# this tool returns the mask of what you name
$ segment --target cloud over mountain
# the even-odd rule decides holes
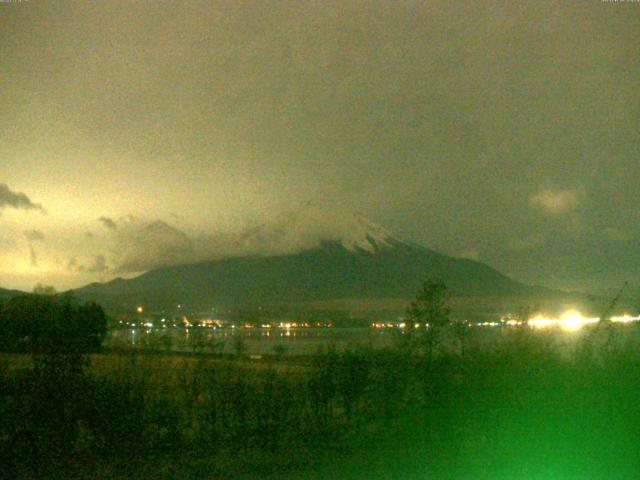
[[[26,194],[11,190],[7,184],[0,183],[0,209],[11,207],[10,208],[29,210],[38,210],[44,213],[45,211],[43,207],[39,204],[32,202]]]
[[[262,255],[283,255],[295,253],[319,246],[324,242],[339,242],[349,250],[361,249],[369,252],[390,246],[389,242],[394,240],[391,232],[344,208],[334,205],[326,205],[309,202],[300,208],[287,211],[260,225],[243,229],[237,232],[209,235],[202,235],[196,239],[197,254],[205,260],[231,256]]]
[[[123,273],[144,271],[162,266],[179,264],[193,259],[194,248],[193,241],[183,232],[161,220],[149,221],[129,216],[114,223],[117,228],[111,228],[113,236],[112,251],[115,261],[115,271]]]
[[[106,262],[106,259],[104,255],[95,255],[91,264],[91,265],[87,267],[83,266],[78,267],[79,271],[84,271],[90,273],[104,273],[109,271],[109,268]]]
[[[105,254],[101,256],[104,261],[90,269],[84,261],[83,272],[103,272],[108,270],[114,273],[134,273],[161,267],[233,257],[256,255],[286,255],[318,247],[324,242],[338,242],[349,250],[360,250],[372,252],[388,247],[394,240],[390,232],[360,216],[340,208],[314,204],[307,204],[300,208],[283,213],[260,225],[248,227],[230,232],[188,233],[162,220],[152,220],[131,216],[115,219],[100,217],[107,230],[102,237],[105,241]]]

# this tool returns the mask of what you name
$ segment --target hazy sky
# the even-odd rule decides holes
[[[259,223],[274,213],[323,197],[362,214],[404,238],[446,253],[482,260],[519,280],[566,288],[593,288],[640,280],[640,3],[550,1],[294,1],[162,2],[29,0],[0,5],[0,286],[30,288],[38,281],[64,288],[108,278],[167,261],[177,261],[217,232],[228,232]]]

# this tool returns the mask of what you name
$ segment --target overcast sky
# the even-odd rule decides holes
[[[216,233],[238,230],[307,201],[327,198],[385,226],[398,236],[446,253],[481,260],[522,281],[557,287],[587,289],[617,285],[625,279],[640,283],[640,3],[549,1],[306,1],[150,2],[33,0],[0,5],[0,287],[32,288],[36,281],[67,288],[178,260]]]

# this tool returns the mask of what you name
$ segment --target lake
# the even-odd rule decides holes
[[[241,348],[244,353],[251,355],[267,355],[278,353],[289,355],[308,355],[334,348],[339,351],[359,346],[381,348],[393,346],[396,341],[402,334],[398,328],[280,328],[219,328],[215,329],[207,327],[177,328],[166,328],[118,329],[110,331],[104,344],[107,348],[151,350],[182,352],[192,352],[197,351],[211,353],[234,354]],[[511,336],[517,329],[528,328],[515,326],[483,327],[476,326],[468,329],[466,336],[468,340],[490,347]],[[535,335],[545,336],[562,351],[571,352],[580,339],[593,330],[593,326],[571,331],[554,328],[539,330],[531,330]],[[631,344],[634,348],[640,345],[640,324],[619,326],[616,330],[618,338],[624,332],[624,342]]]

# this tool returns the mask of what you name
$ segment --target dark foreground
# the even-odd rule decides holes
[[[114,355],[93,356],[89,367],[63,357],[32,360],[24,356],[4,355],[0,376],[0,470],[4,478],[156,478],[191,479],[260,478],[496,480],[640,479],[640,355],[625,344],[625,337],[633,325],[593,331],[570,360],[558,353],[552,336],[521,329],[490,349],[477,347],[468,339],[453,353],[435,355],[433,359],[406,345],[384,350],[329,351],[303,363],[274,358],[267,361],[221,360],[210,356]]]

